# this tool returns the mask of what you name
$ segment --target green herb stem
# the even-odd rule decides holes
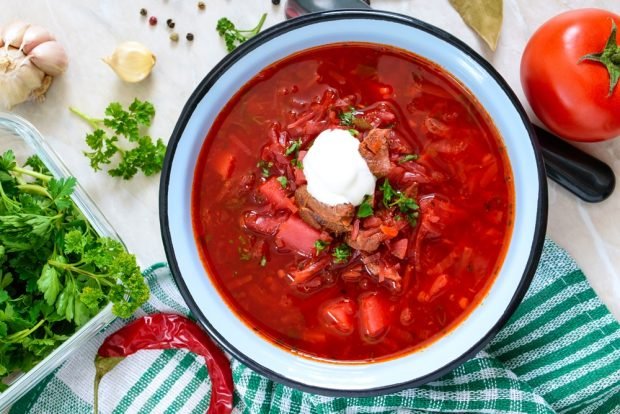
[[[74,107],[69,107],[69,110],[73,113],[81,118],[85,121],[94,129],[96,129],[100,127],[101,123],[103,123],[103,119],[97,119],[89,116]]]
[[[29,336],[30,335],[40,327],[45,321],[45,319],[41,319],[37,324],[32,327],[32,328],[20,331],[8,336],[3,340],[7,342],[7,343],[16,342],[17,342]]]
[[[27,193],[40,195],[46,197],[50,199],[54,199],[53,198],[49,193],[45,187],[35,184],[21,184],[17,186],[17,188]]]
[[[267,13],[263,13],[256,27],[250,30],[238,30],[241,32],[247,33],[251,33],[254,35],[261,31],[263,25],[265,22],[267,15]]]
[[[95,280],[100,283],[110,287],[115,284],[104,278],[108,275],[97,275],[85,270],[78,267],[74,264],[70,264],[59,262],[55,260],[48,260],[48,264],[59,269],[79,274],[87,276]]]
[[[15,166],[11,170],[16,173],[24,175],[27,175],[40,180],[46,183],[48,183],[52,178],[51,176],[34,171]]]

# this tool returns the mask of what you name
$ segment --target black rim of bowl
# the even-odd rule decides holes
[[[517,97],[502,77],[489,63],[463,42],[443,30],[408,16],[395,13],[372,10],[334,10],[310,14],[280,23],[268,29],[239,46],[212,69],[193,92],[183,109],[169,141],[161,177],[159,203],[161,231],[166,255],[175,281],[192,313],[219,345],[237,359],[252,369],[274,381],[305,391],[330,396],[374,396],[398,391],[427,383],[445,374],[472,357],[486,345],[506,323],[522,300],[531,282],[542,252],[547,220],[547,193],[546,178],[539,145],[531,124]],[[447,42],[461,50],[490,74],[504,91],[518,112],[527,131],[534,150],[539,182],[538,207],[533,240],[529,257],[520,282],[506,310],[493,327],[471,348],[463,352],[461,356],[449,362],[432,373],[404,382],[370,389],[350,390],[342,390],[313,386],[292,380],[259,364],[250,357],[242,353],[223,337],[211,324],[208,319],[200,310],[183,278],[176,259],[169,229],[168,214],[168,190],[171,167],[176,149],[186,126],[196,107],[218,79],[243,56],[265,42],[295,29],[315,23],[342,19],[357,19],[386,20],[419,29]]]

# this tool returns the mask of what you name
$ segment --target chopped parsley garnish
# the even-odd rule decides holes
[[[322,251],[328,247],[330,243],[323,240],[316,240],[314,244],[314,246],[317,255],[321,254]]]
[[[293,160],[292,158],[291,163],[295,168],[303,169],[303,164],[298,158],[299,152],[301,148],[302,144],[301,138],[300,138],[290,143],[285,152],[285,156],[293,155]]]
[[[416,154],[408,154],[404,156],[398,161],[400,165],[401,164],[410,161],[416,160],[420,157]]]
[[[288,156],[292,154],[294,154],[296,158],[301,148],[302,142],[301,138],[297,139],[297,140],[290,143],[285,152],[285,155]]]
[[[356,112],[354,108],[352,107],[351,106],[349,111],[340,113],[339,116],[341,125],[346,126],[351,126],[353,125]]]
[[[288,180],[287,179],[285,176],[280,176],[275,179],[281,184],[282,188],[286,189],[287,187]]]
[[[291,164],[297,168],[302,169],[303,169],[303,164],[298,158],[294,158],[296,159],[291,160]]]
[[[270,170],[273,165],[273,162],[268,162],[264,160],[260,160],[256,165],[261,171],[262,176],[267,177],[271,176],[271,172]]]
[[[404,214],[411,225],[414,227],[417,221],[419,206],[415,200],[407,196],[403,193],[395,190],[390,184],[388,179],[385,179],[381,187],[383,194],[383,204],[388,208],[396,207]]]
[[[359,135],[359,131],[358,131],[354,129],[349,129],[348,132],[355,137],[357,137]]]
[[[357,217],[362,218],[368,217],[373,215],[374,211],[371,203],[372,197],[371,195],[366,195],[363,200],[361,204],[359,206],[357,212]]]
[[[332,255],[334,258],[334,262],[337,263],[343,263],[349,260],[349,259],[351,255],[351,248],[347,245],[343,243],[336,247],[332,253]]]
[[[383,203],[386,208],[390,208],[390,203],[396,192],[390,184],[388,179],[386,178],[383,183],[381,187],[381,191],[383,192]]]

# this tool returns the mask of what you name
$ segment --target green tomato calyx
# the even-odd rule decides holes
[[[579,62],[586,61],[586,60],[601,63],[606,67],[610,78],[610,84],[608,96],[612,95],[620,77],[620,47],[617,43],[616,36],[617,29],[614,19],[611,20],[612,25],[612,29],[603,52],[588,54],[580,58]]]

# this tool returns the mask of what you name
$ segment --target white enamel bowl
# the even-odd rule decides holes
[[[173,133],[166,158],[160,193],[161,228],[168,259],[176,281],[193,313],[216,341],[232,355],[257,371],[275,380],[301,389],[328,395],[376,395],[426,383],[449,371],[479,351],[506,322],[524,295],[540,257],[546,222],[547,205],[546,182],[540,154],[531,127],[523,109],[506,83],[487,62],[460,41],[439,29],[406,16],[376,11],[334,11],[309,15],[277,25],[244,44],[229,55],[205,77],[187,103]],[[504,140],[514,176],[516,205],[514,229],[503,265],[494,283],[481,303],[460,325],[425,349],[384,362],[363,364],[334,364],[297,356],[274,345],[248,328],[227,305],[213,285],[202,263],[194,240],[190,209],[191,188],[198,154],[213,121],[230,98],[261,69],[293,53],[309,48],[337,42],[368,42],[389,45],[410,51],[438,64],[459,79],[476,97],[490,115]]]

